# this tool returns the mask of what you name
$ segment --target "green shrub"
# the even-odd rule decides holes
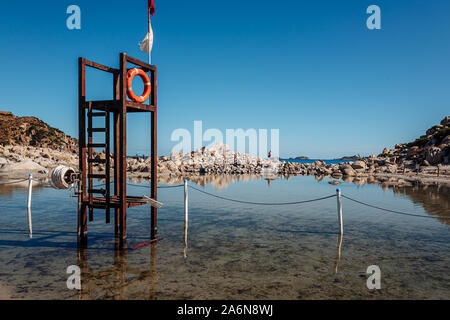
[[[437,139],[439,145],[443,139],[448,135],[450,134],[450,127],[448,127],[443,129],[442,129],[436,133],[434,137]]]
[[[413,142],[408,144],[408,147],[411,147],[416,146],[421,147],[425,145],[429,140],[429,139],[425,137],[426,138],[419,138],[417,139]]]

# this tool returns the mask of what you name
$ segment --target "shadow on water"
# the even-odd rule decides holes
[[[12,247],[16,248],[20,247],[25,248],[40,248],[71,249],[77,248],[76,232],[42,231],[35,231],[33,234],[33,238],[22,240],[6,240],[0,239],[0,247]],[[0,229],[0,235],[6,235],[19,236],[23,237],[27,232],[27,230]],[[94,246],[96,242],[102,241],[111,237],[110,233],[105,235],[92,233],[89,238]],[[96,250],[114,250],[111,248],[105,247],[103,248],[96,248]]]

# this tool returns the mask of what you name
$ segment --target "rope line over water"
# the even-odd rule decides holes
[[[8,182],[0,182],[0,185],[10,185],[19,183],[24,182],[30,180],[27,178],[25,179],[16,181]]]
[[[182,187],[185,185],[181,184],[180,184],[178,185],[162,186],[158,186],[158,188],[163,188],[161,189],[169,188],[173,188]]]
[[[160,189],[171,188],[175,188],[184,186],[183,184],[179,184],[179,185],[160,186],[158,186],[156,187]],[[147,185],[142,185],[130,183],[127,183],[127,185],[137,187],[145,188],[149,188],[150,186],[151,185],[145,186]]]
[[[332,195],[314,199],[298,201],[290,202],[271,203],[265,202],[256,202],[233,199],[213,194],[200,189],[190,185],[188,187],[204,194],[220,199],[233,202],[246,204],[261,205],[275,205],[273,206],[282,205],[290,205],[307,203],[324,200],[331,198],[336,197],[336,195]],[[425,218],[440,219],[450,219],[450,217],[446,216],[428,216],[410,213],[388,209],[377,206],[360,201],[344,195],[341,195],[342,197],[359,204],[387,212],[403,215],[415,217]],[[27,178],[25,179],[8,182],[0,182],[0,185],[9,185],[21,183],[30,180]],[[177,185],[158,186],[158,188],[164,189],[184,187],[184,184],[179,184]],[[127,183],[127,185],[137,187],[146,188],[150,188],[147,186],[137,184]],[[107,184],[101,184],[94,186],[97,187],[104,186]],[[33,181],[42,182],[37,179],[32,178]]]
[[[224,200],[240,203],[248,204],[261,205],[289,205],[300,204],[318,201],[336,197],[336,195],[332,195],[324,197],[308,200],[299,201],[291,202],[273,203],[255,202],[246,201],[233,199],[220,196],[212,194],[197,188],[189,185],[190,188],[200,192],[208,195],[214,197]]]
[[[387,209],[373,205],[363,202],[357,200],[346,196],[345,195],[341,195],[342,197],[354,202],[373,208],[380,210],[397,214],[411,216],[415,217],[428,218],[435,218],[446,219],[450,219],[450,217],[440,216],[428,216],[415,214],[398,211]]]

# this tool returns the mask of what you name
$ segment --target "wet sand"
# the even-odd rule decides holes
[[[5,285],[0,284],[0,300],[10,300],[12,296],[11,292],[12,291],[4,286]]]

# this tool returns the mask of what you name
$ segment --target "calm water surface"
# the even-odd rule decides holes
[[[34,188],[32,207],[34,236],[31,240],[26,233],[26,188],[0,187],[0,289],[15,298],[48,299],[450,299],[450,220],[403,216],[376,210],[343,199],[344,237],[339,239],[335,198],[306,204],[286,206],[259,206],[234,203],[210,197],[190,188],[189,195],[189,220],[186,244],[182,188],[160,189],[159,197],[165,206],[159,210],[158,231],[161,240],[157,245],[131,249],[149,238],[149,208],[144,206],[128,210],[128,249],[124,254],[114,250],[113,224],[105,224],[104,210],[95,211],[95,221],[89,224],[89,250],[78,252],[76,243],[77,201],[69,198],[69,192],[45,188]],[[235,182],[217,176],[199,188],[218,195],[255,202],[285,202],[311,199],[335,194],[335,187],[327,183],[329,179],[317,181],[312,177],[295,177],[268,181],[254,177]],[[344,195],[387,208],[428,216],[450,216],[450,189],[446,187],[408,187],[384,189],[376,185],[359,185],[344,182],[340,187]],[[66,268],[71,265],[80,265],[83,270],[82,291],[68,290]],[[369,291],[366,286],[366,268],[377,264],[381,270],[381,290]],[[148,194],[146,189],[129,186],[129,194],[136,195]]]

